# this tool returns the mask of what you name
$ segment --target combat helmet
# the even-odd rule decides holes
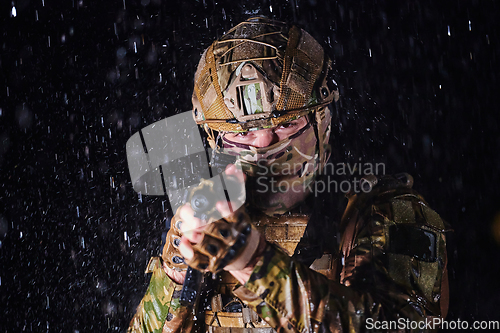
[[[256,16],[237,25],[216,41],[203,53],[194,78],[194,88],[192,100],[194,120],[208,132],[210,145],[215,146],[214,132],[239,132],[273,127],[306,114],[317,112],[316,118],[322,119],[325,107],[339,98],[339,92],[332,74],[332,63],[321,46],[310,34],[296,26],[290,26],[285,23]]]

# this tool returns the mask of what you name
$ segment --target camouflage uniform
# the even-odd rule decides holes
[[[447,227],[442,220],[414,190],[401,184],[393,178],[388,177],[369,193],[361,193],[350,197],[339,227],[341,238],[339,252],[325,255],[314,262],[310,267],[289,256],[290,251],[269,242],[263,255],[259,260],[250,278],[243,287],[230,280],[229,274],[223,274],[208,312],[195,319],[192,313],[178,303],[179,286],[170,280],[162,270],[158,260],[150,267],[153,272],[150,287],[131,323],[129,332],[163,332],[174,332],[207,331],[213,333],[251,333],[249,329],[257,333],[278,332],[366,332],[366,320],[396,320],[404,317],[416,322],[446,316],[448,304],[447,264],[445,234]],[[235,314],[228,310],[232,307],[221,297],[228,294],[237,297],[229,303],[242,303]]]

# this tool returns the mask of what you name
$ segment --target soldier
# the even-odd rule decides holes
[[[300,28],[264,18],[253,18],[239,24],[210,46],[202,56],[194,79],[193,118],[205,130],[211,148],[224,148],[237,158],[245,173],[230,165],[226,171],[246,183],[247,203],[234,213],[220,201],[216,207],[225,217],[209,224],[194,215],[192,208],[187,204],[178,209],[172,220],[161,259],[153,257],[148,268],[152,275],[149,288],[130,324],[129,332],[175,332],[206,331],[215,333],[238,332],[358,332],[368,329],[367,322],[407,320],[420,323],[446,316],[448,301],[445,231],[445,223],[411,187],[412,181],[409,175],[370,177],[364,178],[364,191],[350,194],[348,204],[341,219],[336,218],[333,208],[342,197],[337,193],[316,193],[311,185],[324,180],[321,172],[330,155],[329,145],[332,111],[340,94],[333,78],[331,61],[314,38]],[[194,312],[178,303],[187,265],[204,272],[211,272],[215,279],[211,293],[204,293]],[[390,328],[402,330],[411,328],[400,326]]]

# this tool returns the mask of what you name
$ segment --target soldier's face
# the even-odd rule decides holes
[[[255,147],[262,148],[272,145],[291,136],[307,125],[307,117],[301,117],[301,118],[279,125],[273,128],[244,132],[240,133],[230,132],[224,135],[227,139],[233,142]]]

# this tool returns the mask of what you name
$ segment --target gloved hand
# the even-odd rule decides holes
[[[193,211],[188,204],[180,208],[180,216],[183,222],[180,226],[183,234],[179,248],[185,258],[188,265],[203,272],[210,272],[215,273],[224,269],[230,271],[237,271],[246,267],[256,255],[262,240],[260,234],[251,224],[250,219],[243,206],[232,214],[227,203],[222,201],[217,203],[217,208],[224,218],[205,225],[203,221],[195,217]]]
[[[233,213],[227,201],[220,201],[216,203],[216,208],[222,218],[210,223],[195,216],[193,209],[188,203],[179,209],[179,216],[182,221],[180,227],[182,234],[181,242],[179,249],[189,266],[204,272],[218,272],[224,269],[230,271],[237,271],[245,268],[258,253],[261,245],[265,242],[258,231],[252,225],[243,205]],[[234,165],[229,165],[225,172],[227,176],[235,177],[239,182],[244,183],[246,177],[241,170]]]
[[[166,242],[163,248],[162,256],[163,262],[163,268],[168,276],[173,280],[179,284],[183,284],[187,268],[187,266],[184,259],[179,251],[179,246],[181,242],[181,233],[180,228],[182,221],[177,214],[171,219],[171,225],[166,237]]]

